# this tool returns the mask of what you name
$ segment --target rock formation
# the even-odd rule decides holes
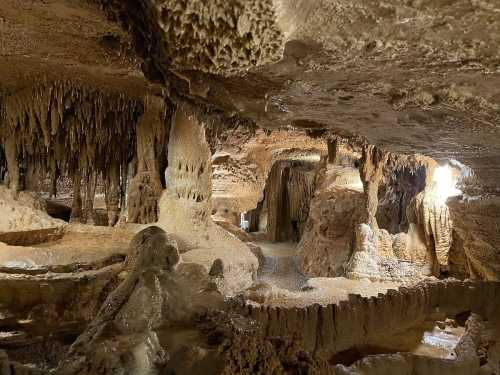
[[[0,374],[227,374],[331,374],[500,374],[500,167],[500,49],[500,5],[497,0],[406,1],[288,0],[86,0],[0,0]]]
[[[168,153],[168,167],[166,173],[167,186],[159,202],[159,216],[158,225],[176,236],[183,259],[187,261],[195,261],[204,265],[208,272],[216,259],[221,259],[224,265],[224,284],[227,292],[238,290],[249,286],[258,267],[258,261],[247,246],[215,224],[211,219],[212,205],[211,195],[212,190],[210,150],[206,140],[203,124],[196,113],[192,112],[188,107],[181,107],[173,114]]]

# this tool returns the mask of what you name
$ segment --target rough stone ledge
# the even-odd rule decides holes
[[[454,279],[439,281],[426,281],[411,287],[401,287],[397,290],[390,289],[384,294],[380,293],[377,297],[365,297],[350,293],[348,301],[342,301],[338,304],[331,304],[324,306],[316,304],[303,308],[288,308],[269,306],[254,306],[239,302],[233,306],[234,311],[259,323],[265,336],[297,337],[302,348],[327,358],[335,354],[354,347],[366,345],[381,346],[394,334],[403,332],[432,318],[438,314],[452,316],[465,312],[475,312],[486,318],[494,317],[500,310],[500,282],[461,281]]]

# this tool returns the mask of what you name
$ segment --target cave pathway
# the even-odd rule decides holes
[[[277,287],[291,291],[299,291],[308,279],[300,273],[297,267],[295,257],[297,243],[291,242],[287,242],[273,243],[265,241],[256,242],[261,248],[265,258],[264,263],[260,268],[258,274],[259,280],[266,282]]]

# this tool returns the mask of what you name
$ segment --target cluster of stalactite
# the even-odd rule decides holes
[[[108,219],[111,225],[116,222],[120,208],[125,207],[125,195],[128,176],[136,163],[136,130],[138,122],[144,111],[144,98],[131,98],[121,93],[101,91],[70,80],[60,82],[42,82],[32,87],[26,88],[6,96],[2,99],[0,123],[0,137],[5,153],[5,162],[8,172],[7,182],[13,191],[28,190],[40,191],[42,182],[50,178],[51,194],[56,195],[57,179],[63,176],[73,182],[73,198],[72,217],[76,220],[82,220],[82,201],[85,213],[92,213],[96,185],[103,185],[108,211]],[[144,161],[140,157],[139,170]],[[93,219],[87,216],[84,221]],[[155,129],[160,127],[152,124]]]
[[[395,166],[387,165],[384,174],[384,181],[379,188],[378,195],[378,207],[376,215],[377,222],[380,227],[386,229],[391,233],[395,234],[401,232],[407,232],[409,223],[407,219],[406,210],[414,198],[425,189],[426,173],[426,167],[422,165],[418,166],[396,164]]]
[[[276,242],[293,240],[298,241],[303,231],[309,212],[309,206],[314,190],[314,184],[316,171],[316,167],[315,163],[300,161],[280,161],[275,163],[271,169],[266,183],[265,194],[266,204],[268,213],[267,224],[267,234],[270,241]]]

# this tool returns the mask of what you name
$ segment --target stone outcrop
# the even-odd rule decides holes
[[[350,257],[355,226],[361,219],[365,198],[362,190],[358,172],[355,168],[338,166],[326,164],[318,172],[315,192],[310,204],[309,214],[304,234],[298,246],[297,251],[300,270],[308,276],[337,276],[343,273],[343,265]]]
[[[78,334],[83,330],[87,323],[95,317],[105,298],[108,291],[113,289],[117,282],[117,275],[123,268],[123,263],[116,263],[94,270],[76,272],[72,270],[65,273],[51,273],[32,275],[26,274],[0,273],[0,309],[2,316],[15,316],[12,322],[2,322],[2,330],[3,334],[1,340],[3,346],[13,343],[19,346],[28,345],[46,339]],[[9,333],[14,333],[10,339]]]
[[[123,280],[107,298],[96,317],[70,348],[66,359],[59,367],[57,374],[108,374],[113,372],[124,373],[153,373],[167,364],[170,358],[160,344],[162,328],[174,336],[176,327],[194,324],[198,316],[210,308],[220,308],[223,303],[223,296],[218,292],[215,284],[200,265],[189,263],[179,263],[180,256],[177,249],[177,244],[160,228],[151,226],[138,233],[132,241],[121,277]]]
[[[367,202],[364,216],[367,221],[356,226],[353,252],[346,267],[346,274],[350,277],[389,280],[414,280],[427,275],[438,275],[449,270],[449,253],[451,245],[452,223],[446,203],[441,198],[439,194],[440,187],[433,177],[437,164],[434,160],[420,155],[400,155],[388,153],[368,145],[363,150],[363,156],[360,162],[360,175],[363,182]],[[423,191],[413,190],[414,195],[400,210],[404,209],[406,218],[398,221],[408,227],[407,231],[393,234],[384,229],[380,229],[376,217],[379,201],[379,187],[384,178],[384,172],[387,168],[395,173],[399,170],[407,169],[424,175],[425,187]]]
[[[11,237],[13,236],[5,232],[20,232],[34,230],[52,230],[58,233],[61,232],[66,223],[61,220],[55,219],[49,216],[46,212],[45,202],[41,199],[35,193],[23,191],[17,194],[3,185],[0,185],[0,209],[2,213],[0,216],[0,240],[1,242],[3,233]],[[28,244],[26,240],[22,242]],[[8,240],[4,242],[13,242]]]
[[[156,222],[158,218],[158,201],[163,190],[160,178],[159,163],[159,159],[164,147],[164,143],[167,138],[166,132],[165,105],[163,98],[153,97],[147,97],[145,101],[145,111],[138,122],[137,129],[137,170],[135,175],[130,182],[128,203],[128,213],[127,222],[146,224]]]

